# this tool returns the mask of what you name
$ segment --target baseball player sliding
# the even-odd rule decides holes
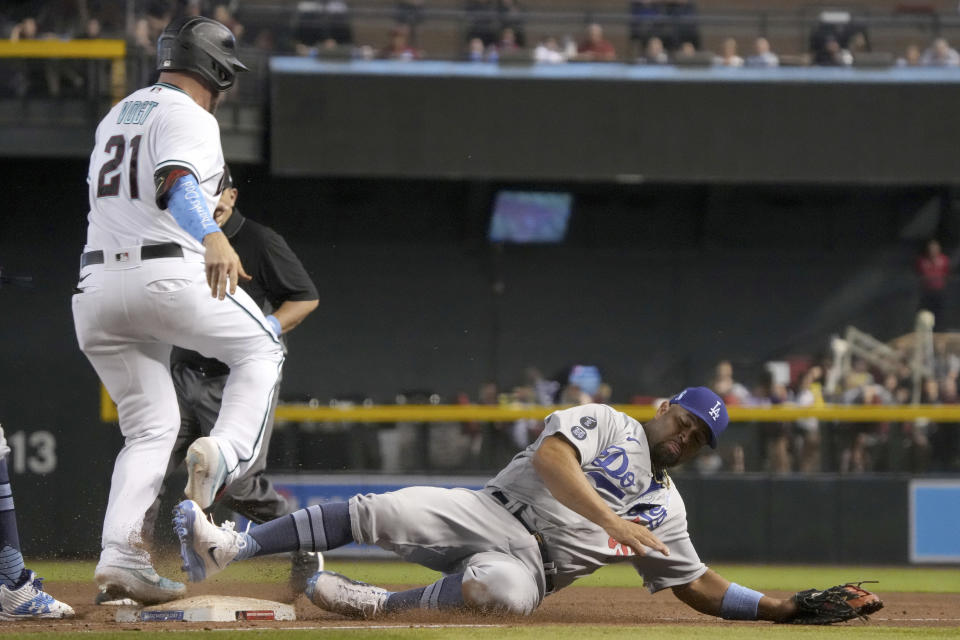
[[[187,451],[187,496],[206,508],[222,486],[244,475],[258,457],[264,426],[284,358],[276,331],[247,293],[237,289],[239,279],[248,277],[233,247],[211,216],[223,184],[224,160],[214,111],[220,97],[246,68],[236,57],[234,36],[225,26],[203,17],[184,17],[169,24],[158,41],[159,82],[135,92],[115,105],[98,125],[88,175],[89,223],[77,290],[71,301],[78,343],[118,407],[125,443],[116,460],[102,534],[102,551],[94,578],[109,599],[129,598],[147,604],[168,601],[184,594],[185,585],[159,576],[142,541],[143,516],[157,496],[180,424],[177,400],[169,369],[172,344],[218,359],[231,368],[218,417],[209,437],[198,438]]]
[[[544,433],[480,490],[411,487],[385,494],[356,495],[348,502],[318,504],[240,534],[230,522],[219,528],[205,519],[200,506],[187,499],[174,508],[174,527],[181,541],[182,559],[190,581],[199,581],[237,560],[297,549],[324,551],[352,542],[374,544],[445,575],[433,585],[394,593],[332,572],[320,571],[308,581],[306,594],[317,607],[348,616],[367,618],[410,609],[470,609],[483,612],[530,614],[551,594],[606,564],[631,562],[652,593],[668,588],[696,611],[729,619],[829,623],[875,611],[882,605],[877,597],[851,584],[824,592],[805,591],[789,599],[773,598],[725,579],[702,564],[688,535],[684,502],[666,470],[693,457],[704,444],[715,447],[729,420],[723,401],[707,388],[688,388],[658,406],[655,417],[644,425],[606,405],[590,404],[555,412],[546,418]]]

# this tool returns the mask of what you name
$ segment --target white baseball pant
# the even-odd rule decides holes
[[[83,291],[73,296],[73,314],[78,341],[117,406],[125,444],[116,459],[104,522],[100,566],[151,567],[150,555],[142,545],[143,516],[157,497],[180,423],[178,403],[169,371],[170,348],[175,344],[221,360],[231,368],[219,416],[211,435],[218,443],[228,466],[228,483],[244,474],[257,459],[275,385],[279,380],[283,357],[281,345],[266,323],[260,310],[242,290],[222,301],[211,297],[201,255],[185,251],[184,257],[141,260],[138,246],[104,251],[105,263],[82,268],[78,288]]]

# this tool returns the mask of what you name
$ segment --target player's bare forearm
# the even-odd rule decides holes
[[[544,439],[532,459],[533,466],[553,496],[563,505],[601,527],[614,539],[633,548],[638,555],[645,555],[647,546],[669,555],[667,547],[643,526],[623,519],[616,515],[597,493],[584,474],[577,457],[576,449],[560,436],[552,436]]]
[[[673,587],[674,594],[683,602],[700,613],[716,616],[720,616],[723,599],[731,583],[727,580],[709,568],[702,576],[687,584]],[[757,609],[757,619],[763,620],[776,621],[782,620],[794,612],[795,606],[792,601],[788,599],[784,600],[767,596],[763,596],[760,600]]]
[[[282,329],[282,333],[286,333],[297,326],[312,312],[318,307],[318,300],[300,301],[295,301],[289,300],[284,302],[275,310],[272,313],[280,323]]]

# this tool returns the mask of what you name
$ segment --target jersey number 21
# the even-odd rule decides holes
[[[97,187],[97,197],[114,197],[119,194],[122,169],[121,165],[124,158],[127,144],[124,136],[119,134],[110,137],[105,146],[104,151],[113,156],[104,163],[99,172]],[[138,199],[139,195],[137,166],[139,147],[142,135],[137,135],[130,140],[129,190],[131,199]]]

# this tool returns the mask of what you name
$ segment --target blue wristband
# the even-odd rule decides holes
[[[731,583],[723,598],[720,613],[722,618],[730,620],[756,620],[759,602],[763,594],[735,583]]]
[[[169,191],[167,203],[167,208],[180,227],[181,227],[201,243],[206,235],[220,230],[209,211],[206,204],[204,196],[195,177],[191,174],[180,177]]]
[[[273,330],[275,335],[278,337],[282,334],[282,327],[280,322],[273,314],[267,315],[265,319],[270,326]]]

